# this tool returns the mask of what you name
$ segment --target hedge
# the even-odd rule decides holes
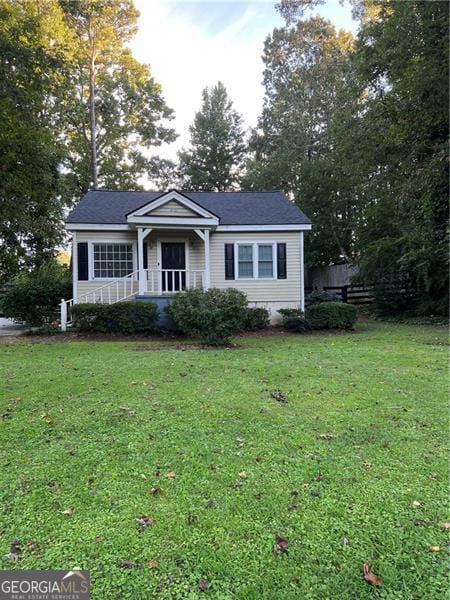
[[[138,333],[142,332],[146,333],[156,331],[159,313],[157,305],[152,302],[127,301],[110,304],[78,304],[72,307],[71,313],[75,327],[82,332],[123,333]]]
[[[352,329],[357,319],[357,311],[354,305],[338,302],[327,302],[310,305],[306,308],[305,317],[308,324],[312,329]]]
[[[66,266],[59,264],[55,261],[51,261],[30,272],[24,272],[16,276],[6,290],[1,300],[1,311],[3,316],[33,326],[41,326],[48,325],[59,318],[59,304],[62,298],[70,298],[72,294],[72,288],[70,272]]]
[[[170,304],[164,309],[174,322],[177,329],[183,333],[200,337],[208,345],[220,346],[229,344],[233,335],[237,333],[243,328],[247,307],[247,299],[244,293],[232,288],[222,290],[213,288],[208,290],[196,289],[187,290],[176,294]]]
[[[253,331],[265,329],[269,326],[270,322],[270,316],[268,310],[264,308],[260,307],[247,307],[244,314],[244,318],[242,326],[243,329],[249,331]]]
[[[309,325],[306,320],[304,312],[299,309],[280,309],[278,312],[282,315],[283,319],[283,327],[289,331],[298,332],[302,332],[306,331],[310,329]]]

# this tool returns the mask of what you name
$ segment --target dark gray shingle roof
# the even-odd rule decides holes
[[[220,225],[257,225],[310,224],[308,217],[295,205],[291,202],[283,192],[180,192],[200,206],[214,214],[220,219]],[[125,224],[127,214],[160,197],[164,192],[118,191],[89,191],[71,212],[66,220],[67,223],[107,224]]]

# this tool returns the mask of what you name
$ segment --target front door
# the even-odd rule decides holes
[[[173,242],[161,242],[161,257],[162,279],[162,292],[173,292],[185,289],[186,285],[186,276],[185,243]]]

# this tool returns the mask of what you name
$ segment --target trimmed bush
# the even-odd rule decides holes
[[[59,304],[62,298],[69,299],[72,295],[72,288],[70,272],[66,266],[59,264],[54,260],[28,273],[22,273],[16,276],[6,290],[1,300],[1,311],[4,316],[31,326],[46,326],[59,318]]]
[[[269,326],[270,322],[270,318],[269,313],[265,308],[255,307],[257,308],[247,307],[245,311],[244,319],[242,327],[245,330],[251,331],[255,331],[265,329]]]
[[[282,315],[283,319],[283,327],[289,331],[298,332],[302,332],[306,331],[310,329],[309,325],[306,320],[305,315],[300,309],[281,309],[277,312]]]
[[[206,344],[216,346],[229,344],[232,337],[242,329],[244,323],[247,307],[247,299],[244,293],[232,288],[222,290],[213,288],[208,290],[194,289],[181,292],[175,295],[171,303],[165,307],[165,311],[173,320],[178,330],[184,333],[200,337]]]
[[[144,302],[130,301],[128,302],[120,302],[113,304],[78,304],[72,307],[71,313],[75,327],[82,332],[121,333],[148,333],[156,330],[159,312],[157,305],[151,302]]]
[[[315,304],[327,302],[336,302],[340,301],[339,297],[334,294],[324,291],[314,290],[307,296],[306,301],[309,306]]]
[[[307,307],[305,313],[306,320],[312,329],[352,329],[357,319],[357,311],[355,306],[339,302],[328,302],[315,304]]]

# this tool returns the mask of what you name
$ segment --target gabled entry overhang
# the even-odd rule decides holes
[[[127,221],[130,225],[141,226],[151,225],[158,226],[175,226],[178,228],[188,227],[186,228],[202,227],[214,228],[219,225],[219,218],[179,192],[172,190],[152,201],[135,210],[127,215]],[[170,204],[175,203],[184,209],[183,216],[162,215],[164,206]]]

